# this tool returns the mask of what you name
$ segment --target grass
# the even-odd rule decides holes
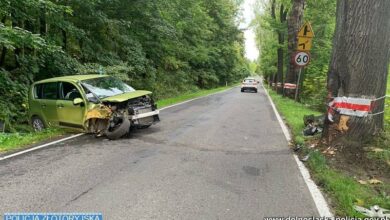
[[[230,85],[232,86],[228,86],[220,87],[216,88],[207,90],[200,90],[196,92],[190,93],[186,93],[175,97],[164,99],[157,101],[158,108],[160,108],[175,104],[181,102],[195,98],[201,97],[204,96],[215,93],[226,90],[235,86],[236,85]]]
[[[57,137],[61,135],[65,134],[65,132],[61,130],[55,129],[47,129],[46,131],[40,132],[17,133],[3,133],[5,134],[0,133],[0,153],[1,153],[12,150],[16,150],[32,144],[33,144],[46,140]]]
[[[303,116],[312,114],[316,116],[323,113],[316,111],[310,109],[304,105],[296,102],[288,98],[286,98],[276,94],[277,93],[269,89],[269,93],[277,108],[287,122],[293,136],[295,143],[299,144],[303,144],[307,138],[303,136],[302,132],[304,128],[303,120]]]
[[[43,141],[63,135],[67,133],[66,131],[58,129],[48,129],[43,132],[34,132],[29,128],[25,126],[19,126],[15,129],[20,132],[14,133],[0,133],[0,153],[21,149],[32,144],[38,143]],[[214,89],[204,90],[200,90],[196,92],[192,93],[188,93],[175,97],[159,100],[157,103],[159,108],[174,104],[191,99],[204,96],[225,90],[234,87],[234,85],[226,87],[219,87]]]
[[[366,207],[369,207],[373,205],[378,205],[385,208],[390,208],[390,198],[387,194],[380,195],[370,186],[360,184],[354,179],[329,166],[324,155],[318,151],[306,149],[304,149],[305,153],[310,152],[310,158],[307,163],[313,178],[316,182],[327,194],[331,199],[336,216],[351,216],[364,217],[353,209],[353,205],[358,205]],[[304,105],[278,95],[273,91],[269,91],[270,95],[279,111],[290,128],[294,139],[296,143],[304,143],[307,139],[303,136],[302,131],[304,127],[303,122],[303,116],[311,114],[318,115],[322,112],[313,111]],[[389,184],[383,184],[383,187],[389,187]]]

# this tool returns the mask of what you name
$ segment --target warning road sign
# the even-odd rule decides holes
[[[310,22],[306,22],[300,29],[300,31],[298,33],[298,37],[314,38],[312,37],[314,37],[314,33],[312,28]]]
[[[310,51],[312,46],[312,38],[303,37],[299,37],[298,39],[297,50],[302,51]]]

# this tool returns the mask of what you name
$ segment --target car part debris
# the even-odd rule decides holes
[[[359,206],[356,206],[355,204],[354,209],[357,211],[363,214],[368,217],[390,217],[390,210],[385,209],[380,207],[377,205],[375,205],[369,208],[369,209]]]
[[[301,162],[307,162],[309,160],[310,156],[310,154],[308,154],[299,160],[303,161]]]
[[[296,152],[300,151],[302,147],[301,145],[296,145],[294,149],[292,149]]]

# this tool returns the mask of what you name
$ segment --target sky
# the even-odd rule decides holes
[[[250,60],[255,60],[259,57],[259,52],[256,46],[255,35],[255,31],[254,33],[253,28],[250,28],[244,31],[245,43],[245,56]],[[253,11],[256,0],[244,0],[244,2],[242,6],[244,22],[239,26],[242,28],[247,28],[254,17],[254,13]]]

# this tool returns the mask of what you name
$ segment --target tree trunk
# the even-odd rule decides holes
[[[287,68],[286,79],[284,80],[288,83],[297,83],[299,68],[296,68],[293,63],[291,58],[297,47],[297,35],[299,31],[300,26],[302,25],[305,0],[293,0],[292,10],[289,15],[287,22],[288,28],[288,56],[290,57],[289,62]],[[294,97],[294,94],[295,90],[286,90],[285,93],[288,97]]]
[[[278,30],[278,41],[279,45],[277,51],[277,58],[278,62],[277,67],[277,82],[279,83],[279,87],[277,84],[277,92],[280,94],[284,93],[283,92],[283,85],[284,79],[283,81],[284,76],[283,72],[284,66],[284,43],[285,39],[284,34],[282,30]],[[279,14],[279,19],[281,24],[282,23],[286,22],[287,14],[287,8],[285,11],[283,3],[282,5],[281,3]]]
[[[328,74],[328,99],[341,96],[373,99],[385,96],[389,60],[390,56],[390,18],[389,14],[390,8],[390,0],[384,0],[367,1],[363,0],[339,0],[337,6],[336,30],[334,37],[332,56]],[[332,124],[328,122],[324,133],[330,142],[341,137],[350,140],[360,141],[370,137],[383,129],[384,114],[379,114],[366,117],[342,116],[343,120],[336,121]],[[378,113],[384,111],[384,98],[374,102],[374,108],[373,113]],[[340,129],[340,124],[347,125]]]

